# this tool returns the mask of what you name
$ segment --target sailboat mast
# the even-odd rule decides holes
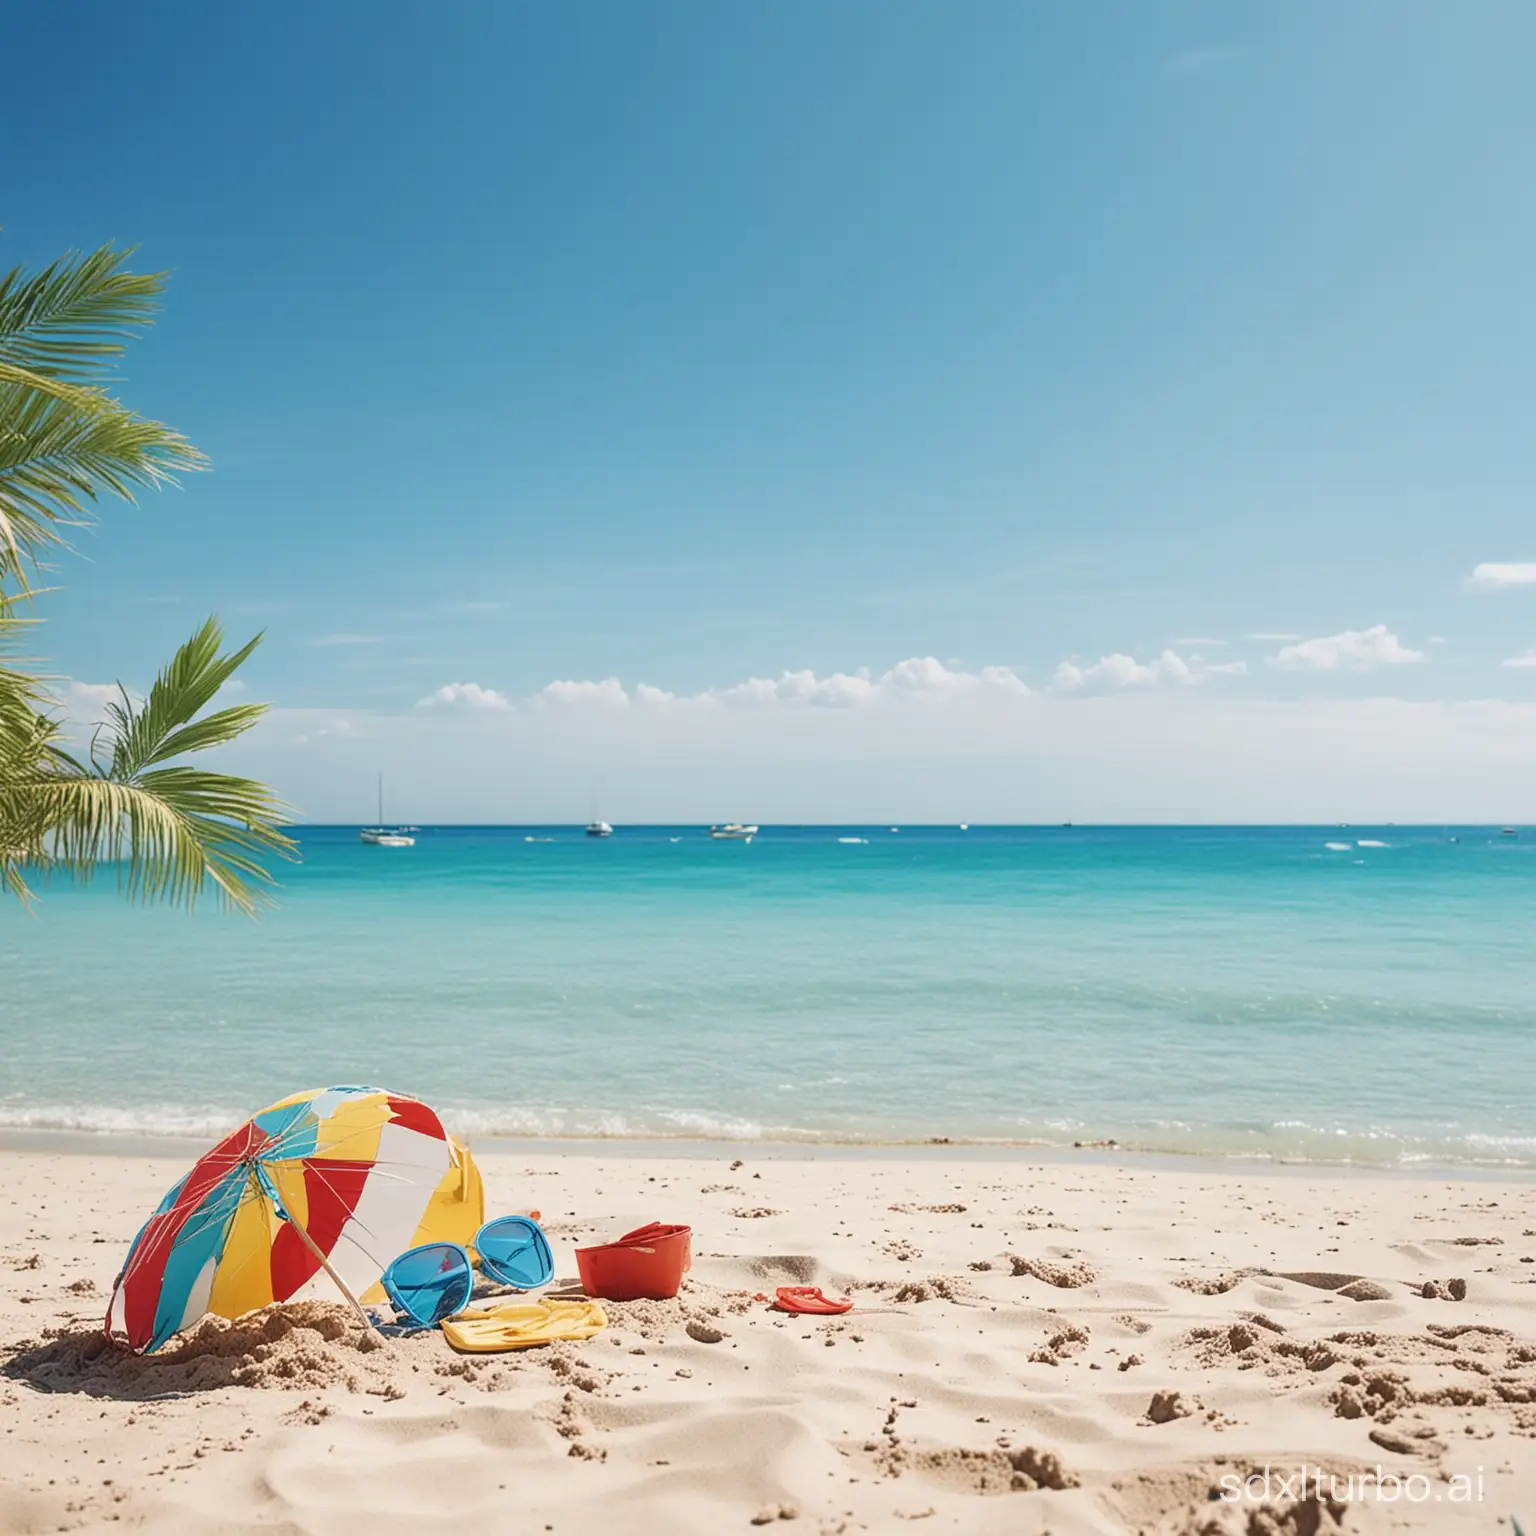
[[[378,804],[378,825],[383,827],[382,786],[382,772],[379,772],[377,784]]]

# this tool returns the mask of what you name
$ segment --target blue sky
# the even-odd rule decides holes
[[[1536,34],[1529,6],[1130,4],[403,4],[219,6],[10,7],[0,22],[8,56],[71,59],[67,92],[53,69],[17,71],[0,109],[18,156],[5,173],[0,256],[8,266],[115,239],[175,273],[164,321],[130,355],[124,394],[204,447],[215,470],[134,510],[110,507],[47,607],[52,661],[83,684],[142,682],[206,611],[269,635],[246,685],[279,709],[243,755],[314,818],[362,816],[376,766],[414,819],[583,817],[597,785],[611,816],[1088,818],[1230,816],[1535,814],[1536,668],[1503,665],[1536,642],[1536,571],[1473,582],[1478,565],[1536,561],[1529,495],[1536,478],[1536,213],[1520,177],[1536,114],[1523,74]]]

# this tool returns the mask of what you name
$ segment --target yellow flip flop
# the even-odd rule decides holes
[[[552,1299],[523,1303],[509,1303],[495,1307],[466,1309],[441,1324],[441,1330],[454,1350],[467,1353],[499,1352],[543,1345],[557,1341],[580,1341],[592,1338],[606,1326],[607,1318],[601,1306],[594,1301]]]

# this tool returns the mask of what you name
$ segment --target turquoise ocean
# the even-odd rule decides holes
[[[711,842],[700,828],[621,827],[606,841],[567,828],[427,827],[409,851],[363,846],[354,828],[303,827],[302,863],[282,869],[278,906],[255,922],[208,909],[191,916],[126,905],[108,880],[82,891],[50,886],[34,914],[0,910],[0,1127],[212,1135],[287,1092],[327,1083],[373,1083],[425,1097],[467,1135],[748,1138],[831,1141],[1103,1141],[1150,1151],[1388,1163],[1536,1164],[1536,834],[1502,836],[1498,828],[765,828],[751,844]]]

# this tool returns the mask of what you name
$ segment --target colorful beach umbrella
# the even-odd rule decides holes
[[[153,1350],[209,1312],[231,1318],[276,1302],[334,1295],[338,1287],[357,1310],[393,1258],[413,1245],[439,1239],[467,1242],[483,1221],[483,1185],[468,1151],[452,1141],[434,1110],[414,1098],[367,1087],[336,1087],[301,1093],[265,1109],[213,1147],[168,1194],[135,1239],[114,1289],[105,1327],[108,1336],[139,1350]]]

